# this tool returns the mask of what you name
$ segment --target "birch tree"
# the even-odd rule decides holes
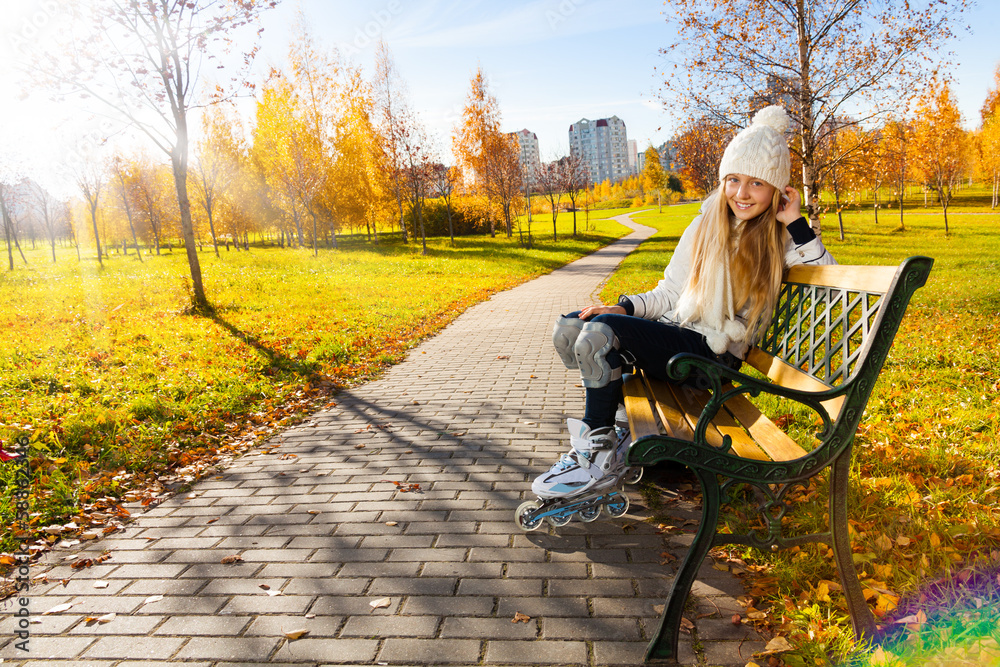
[[[217,57],[232,47],[234,31],[257,22],[261,12],[278,4],[275,0],[97,0],[69,6],[74,35],[82,35],[74,42],[60,45],[40,59],[37,72],[44,83],[66,94],[81,94],[100,101],[139,131],[170,158],[180,217],[180,225],[192,281],[192,309],[198,313],[212,310],[206,296],[196,246],[188,192],[189,144],[189,114],[209,97],[202,92],[201,70],[210,64],[224,69]],[[248,85],[246,76],[258,48],[251,46],[242,52],[242,68],[226,86],[217,86],[214,100],[234,96]]]
[[[851,116],[853,123],[865,124],[899,106],[938,66],[931,58],[939,47],[953,37],[968,0],[925,0],[900,4],[885,0],[666,0],[678,38],[660,52],[667,59],[661,96],[665,106],[679,103],[703,115],[736,128],[745,125],[753,110],[773,102],[785,106],[793,122],[795,136],[790,148],[801,158],[803,196],[813,228],[819,229],[818,194],[823,178],[841,156],[830,152],[826,160],[820,158],[820,147],[838,127],[836,120]]]
[[[103,267],[102,249],[101,240],[98,228],[97,213],[104,184],[103,173],[94,164],[89,164],[78,174],[77,181],[78,187],[84,197],[88,212],[90,216],[97,252],[98,263]]]

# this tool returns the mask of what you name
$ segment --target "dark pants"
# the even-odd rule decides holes
[[[605,356],[612,370],[629,364],[641,369],[655,379],[670,381],[666,373],[666,365],[670,358],[679,353],[691,353],[717,361],[737,369],[742,361],[727,352],[719,356],[711,350],[702,334],[682,327],[632,316],[613,314],[602,314],[588,320],[603,323],[611,327],[619,340],[620,348],[610,350]],[[614,425],[617,407],[622,401],[622,379],[618,379],[601,388],[587,388],[585,413],[583,420],[591,429]],[[566,316],[579,317],[579,310]]]

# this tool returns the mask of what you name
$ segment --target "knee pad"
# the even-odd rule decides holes
[[[621,377],[622,370],[620,366],[612,369],[607,359],[607,354],[611,349],[619,347],[619,343],[613,329],[606,323],[590,321],[584,324],[574,346],[574,351],[584,387],[589,388],[600,388]]]
[[[555,323],[552,335],[553,345],[567,369],[579,368],[574,351],[574,346],[585,322],[579,318],[567,317],[559,317]]]

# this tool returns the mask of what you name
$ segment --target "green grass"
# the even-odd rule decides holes
[[[515,239],[472,237],[428,240],[428,255],[421,255],[419,243],[319,251],[255,248],[250,252],[223,251],[221,260],[207,251],[201,254],[206,292],[216,311],[212,318],[187,314],[189,275],[182,251],[138,259],[113,254],[101,269],[93,256],[77,261],[75,250],[61,249],[56,265],[42,248],[28,254],[29,266],[0,274],[0,330],[5,338],[0,355],[0,444],[9,450],[15,437],[30,435],[33,482],[29,531],[71,518],[93,503],[149,498],[162,489],[162,471],[171,470],[171,478],[188,481],[206,473],[223,457],[236,455],[256,439],[331,401],[335,389],[370,378],[403,358],[408,348],[487,296],[554,269],[601,246],[628,231],[614,222],[596,222],[594,232],[573,238],[563,216],[558,243],[538,236],[530,251],[520,247]],[[13,527],[13,465],[0,466],[0,523]],[[18,543],[5,527],[0,551],[9,551]]]
[[[1000,373],[996,359],[1000,343],[1000,217],[989,209],[989,193],[975,189],[961,191],[949,209],[950,236],[945,237],[941,209],[917,196],[904,202],[905,232],[899,229],[898,211],[881,211],[878,226],[869,207],[844,212],[845,240],[839,242],[836,213],[823,216],[824,241],[840,264],[897,264],[909,255],[930,255],[936,262],[926,286],[915,293],[856,437],[850,512],[855,563],[884,633],[882,651],[874,656],[853,642],[829,547],[815,544],[774,554],[727,548],[725,554],[744,559],[755,574],[746,582],[757,607],[770,607],[770,626],[790,638],[800,649],[783,657],[787,665],[839,664],[845,662],[915,666],[929,664],[998,664],[1000,633],[996,612],[1000,591],[1000,453],[995,445],[1000,439]],[[698,210],[694,204],[634,217],[661,231],[626,260],[602,292],[604,302],[614,302],[619,294],[649,290],[660,277],[680,234]],[[798,507],[788,521],[803,532],[825,529],[825,479],[819,479],[796,495]],[[920,624],[893,622],[920,612],[928,619]],[[798,420],[802,436],[809,437],[811,418]]]

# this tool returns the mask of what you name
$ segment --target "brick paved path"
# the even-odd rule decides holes
[[[564,451],[564,419],[583,413],[579,377],[563,368],[548,339],[554,317],[594,300],[601,283],[626,254],[654,230],[617,218],[637,231],[611,246],[470,309],[438,335],[425,341],[380,380],[339,394],[337,406],[282,434],[277,454],[250,453],[222,472],[138,518],[121,533],[87,545],[88,551],[111,550],[111,560],[80,572],[58,564],[48,577],[70,581],[32,587],[31,610],[42,623],[31,624],[30,659],[14,647],[10,600],[0,623],[0,654],[6,664],[103,667],[282,665],[639,665],[670,582],[670,568],[660,565],[665,540],[646,522],[638,493],[630,492],[634,507],[625,518],[522,533],[512,521],[513,509],[530,495],[530,481]],[[696,643],[688,635],[682,645],[681,664],[742,665],[763,645],[748,629],[729,622],[742,588],[733,576],[706,566],[697,583]],[[680,555],[690,536],[670,537],[669,547]],[[68,611],[41,617],[42,612],[64,602],[75,603]],[[399,492],[391,481],[419,484],[421,492]],[[111,622],[86,624],[85,617],[117,613]],[[287,642],[282,632],[309,629],[303,638]],[[238,552],[244,562],[226,565],[220,559]],[[388,607],[375,609],[369,603],[388,597]],[[511,623],[517,612],[531,617],[527,622]]]

